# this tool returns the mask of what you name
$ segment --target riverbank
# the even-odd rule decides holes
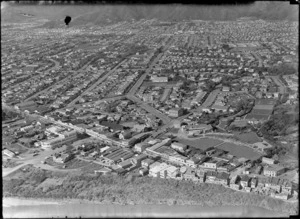
[[[108,204],[104,204],[100,202],[95,202],[79,200],[65,199],[67,200],[43,199],[32,199],[10,198],[3,198],[3,215],[5,218],[26,217],[34,218],[43,217],[92,217],[287,217],[287,214],[279,213],[274,211],[270,211],[262,208],[250,206],[232,206],[210,207],[203,207],[196,205],[182,205],[150,204],[128,205]]]
[[[140,205],[164,204],[165,205],[183,205],[187,206],[194,205],[205,207],[232,206],[254,206],[259,207],[273,211],[281,212],[292,215],[298,212],[298,204],[261,196],[232,190],[221,185],[210,184],[204,183],[198,184],[188,181],[181,181],[170,179],[166,179],[146,177],[134,177],[126,176],[124,177],[111,175],[103,176],[99,176],[88,174],[64,174],[33,168],[34,169],[25,173],[21,172],[13,174],[8,178],[3,180],[3,197],[21,197],[31,198],[35,200],[41,199],[49,201],[87,200],[103,204]]]

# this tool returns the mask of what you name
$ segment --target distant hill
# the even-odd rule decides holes
[[[299,14],[298,11],[298,6],[289,4],[289,2],[256,2],[252,5],[222,6],[209,6],[187,5],[109,5],[85,6],[67,5],[63,6],[53,5],[36,5],[32,6],[24,5],[12,5],[1,11],[1,22],[20,22],[25,21],[28,19],[48,19],[49,23],[45,23],[45,27],[55,27],[62,23],[66,15],[72,16],[71,26],[84,25],[88,23],[98,25],[114,22],[128,20],[152,19],[155,18],[164,21],[202,20],[235,20],[241,17],[253,17],[258,19],[275,20],[287,20],[298,21]],[[20,14],[23,13],[32,15],[35,17],[25,17]]]

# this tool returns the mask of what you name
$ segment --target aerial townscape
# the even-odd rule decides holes
[[[3,197],[33,200],[77,200],[87,203],[134,205],[140,204],[195,205],[203,207],[230,206],[251,206],[289,215],[298,214],[299,170],[298,144],[299,118],[298,70],[299,60],[299,24],[297,20],[257,18],[246,14],[231,20],[179,19],[161,19],[154,17],[164,13],[164,7],[153,16],[137,18],[129,8],[118,11],[123,16],[108,17],[95,26],[92,21],[98,22],[97,11],[89,12],[82,10],[82,15],[77,16],[70,10],[58,11],[60,18],[46,13],[51,6],[15,6],[1,3],[1,49],[2,157]],[[72,18],[69,24],[62,22],[67,14]],[[117,5],[104,7],[121,8]]]

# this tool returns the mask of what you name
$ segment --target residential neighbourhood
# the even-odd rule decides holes
[[[126,21],[104,26],[78,27],[69,29],[36,27],[35,31],[31,31],[29,23],[21,27],[17,25],[1,24],[5,30],[1,34],[1,60],[2,96],[3,178],[29,164],[42,169],[67,173],[91,165],[90,175],[106,175],[149,177],[192,182],[196,184],[217,184],[236,191],[260,195],[291,202],[298,202],[299,182],[298,153],[298,120],[299,106],[298,83],[298,70],[285,73],[298,58],[298,22],[272,22],[259,19],[255,20],[217,21],[212,22],[201,20],[174,22],[162,22],[156,19],[142,19],[137,21]],[[279,122],[283,114],[289,119]],[[35,39],[27,43],[26,39]]]

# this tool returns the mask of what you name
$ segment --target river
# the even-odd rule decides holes
[[[78,201],[70,202],[29,200],[25,200],[14,198],[3,198],[3,218],[21,218],[64,217],[109,217],[185,217],[287,217],[287,214],[279,213],[274,211],[270,211],[262,208],[249,206],[233,206],[211,207],[201,207],[194,205],[185,206],[181,205],[170,206],[168,205],[128,205],[106,204],[101,204],[87,203]]]

